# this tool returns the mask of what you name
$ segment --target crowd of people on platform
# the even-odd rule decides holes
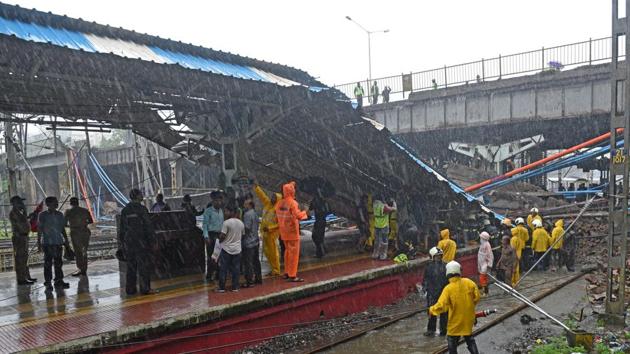
[[[489,227],[479,234],[480,245],[477,254],[479,285],[475,284],[472,280],[461,277],[461,265],[455,261],[457,244],[450,238],[450,232],[447,228],[440,231],[441,238],[436,247],[431,248],[429,253],[431,260],[424,270],[422,288],[426,296],[429,318],[425,336],[435,336],[439,315],[439,336],[446,336],[450,353],[457,353],[458,342],[462,336],[470,353],[479,353],[472,335],[472,330],[476,317],[475,306],[481,298],[488,296],[489,276],[494,272],[494,278],[516,289],[519,283],[521,270],[556,271],[564,266],[570,272],[574,271],[576,244],[575,237],[565,237],[564,221],[560,219],[556,220],[553,227],[545,227],[542,216],[537,208],[532,208],[526,219],[519,217],[513,222],[506,218],[502,220],[500,229]]]

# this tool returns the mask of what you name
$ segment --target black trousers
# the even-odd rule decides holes
[[[256,247],[246,248],[242,248],[242,259],[244,266],[245,279],[248,284],[257,283],[262,283],[262,275],[260,259],[259,254],[259,248],[257,245]]]
[[[12,238],[13,249],[14,253],[14,269],[16,273],[16,280],[21,283],[30,279],[30,274],[28,266],[28,255],[29,251],[28,242],[28,235],[14,235]]]
[[[533,256],[533,252],[531,248],[524,248],[522,252],[522,256],[520,262],[520,270],[521,274],[522,274],[528,270],[531,266],[533,264],[532,260]]]
[[[222,250],[219,257],[219,289],[225,290],[226,280],[228,271],[230,272],[232,281],[232,290],[236,290],[240,288],[239,279],[240,275],[240,271],[241,253],[233,255],[228,253],[224,250]]]
[[[546,256],[537,266],[537,270],[547,271],[549,264],[549,256]],[[535,261],[537,261],[542,257],[545,252],[535,252]]]
[[[152,270],[152,264],[148,250],[131,248],[126,250],[127,263],[126,282],[126,293],[130,295],[137,293],[137,285],[139,285],[140,292],[144,294],[151,290],[150,281]]]
[[[284,242],[281,238],[279,238],[280,250],[280,263],[284,264],[284,257],[286,248]]]
[[[439,330],[441,335],[447,333],[448,314],[449,313],[445,312],[439,315],[439,325],[440,323]],[[429,318],[427,328],[427,332],[435,332],[438,318],[438,316],[429,315]],[[433,306],[437,301],[438,298],[433,298],[429,296],[427,298],[427,307]]]
[[[321,222],[316,221],[313,228],[312,237],[316,250],[316,258],[322,258],[325,254],[324,242],[325,232],[325,227],[326,225],[325,220]]]
[[[450,334],[447,338],[449,354],[456,354],[458,353],[457,349],[460,336],[450,336]],[[466,343],[469,353],[474,354],[479,354],[474,337],[472,336],[463,336],[464,340]]]
[[[55,283],[59,283],[63,281],[64,275],[62,269],[63,261],[62,257],[63,253],[63,245],[43,245],[44,257],[44,279],[46,284],[50,284],[52,279],[53,271],[53,264],[54,266],[54,279]]]
[[[213,277],[218,278],[218,264],[212,259],[212,255],[214,250],[215,244],[217,241],[219,233],[215,232],[209,232],[209,238],[210,242],[206,244],[206,264],[207,262],[206,271],[206,275],[208,278]]]

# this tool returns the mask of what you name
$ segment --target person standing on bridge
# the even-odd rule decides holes
[[[295,198],[296,186],[296,182],[289,182],[283,186],[283,199],[276,205],[275,209],[279,227],[280,236],[285,245],[284,261],[285,273],[285,277],[292,282],[302,282],[305,281],[297,276],[300,251],[300,228],[299,221],[307,218],[308,213],[308,209],[301,211]]]
[[[360,83],[358,81],[357,84],[354,89],[354,94],[357,101],[357,110],[361,110],[362,108],[364,92],[364,90]]]
[[[70,228],[70,236],[75,253],[76,261],[77,271],[72,274],[74,276],[86,276],[87,274],[88,259],[87,250],[88,249],[91,232],[88,226],[94,222],[90,213],[86,208],[80,207],[78,198],[72,197],[70,201],[71,208],[65,212],[65,219]]]
[[[442,259],[444,263],[452,262],[455,258],[457,246],[455,242],[450,239],[450,229],[444,229],[440,231],[440,240],[436,246],[441,249],[444,253]]]
[[[38,248],[43,248],[44,256],[44,276],[46,291],[53,291],[53,264],[54,266],[54,287],[68,289],[70,285],[63,280],[64,276],[62,269],[63,261],[62,256],[64,243],[67,242],[67,235],[65,229],[66,222],[62,213],[57,210],[59,204],[57,198],[53,196],[50,196],[45,199],[45,203],[48,209],[40,213],[38,217]]]
[[[385,86],[382,92],[383,101],[384,103],[388,103],[390,99],[391,88],[389,86]]]
[[[443,290],[448,284],[448,280],[446,276],[446,269],[445,265],[442,261],[442,257],[443,253],[441,249],[434,247],[429,252],[431,260],[426,266],[423,277],[422,288],[426,295],[427,302],[427,306],[430,307],[436,304]],[[430,337],[435,335],[437,322],[437,317],[430,314],[427,326],[427,332],[424,333],[425,336]],[[448,315],[446,311],[439,316],[440,324],[439,336],[446,336],[447,332],[447,327]]]
[[[14,258],[14,269],[16,273],[16,280],[18,285],[32,285],[37,279],[31,278],[28,266],[29,245],[28,244],[29,240],[30,226],[26,212],[26,208],[24,204],[24,199],[18,196],[13,196],[10,200],[12,208],[9,214],[9,218],[12,232],[12,239]]]
[[[372,97],[372,104],[377,104],[378,102],[378,98],[380,93],[377,81],[374,81],[373,85],[371,86],[370,93]]]
[[[121,210],[120,218],[119,239],[123,247],[123,253],[127,263],[126,276],[126,294],[131,296],[137,294],[137,282],[142,295],[148,295],[156,292],[151,290],[150,279],[152,271],[151,266],[151,254],[155,247],[154,230],[147,208],[142,203],[144,197],[141,191],[135,188],[130,191],[129,197],[131,201]]]
[[[263,212],[260,225],[263,242],[263,252],[269,263],[271,271],[268,275],[275,276],[280,274],[280,256],[278,250],[278,246],[279,232],[275,209],[276,204],[282,199],[282,195],[278,193],[272,193],[271,199],[256,182],[254,190],[257,196],[263,205]]]
[[[429,314],[435,316],[448,312],[447,338],[449,354],[457,354],[458,341],[463,336],[470,353],[475,354],[479,353],[474,337],[472,335],[472,329],[476,318],[475,311],[475,307],[480,299],[480,293],[475,283],[470,279],[461,277],[461,266],[457,261],[452,261],[446,264],[446,273],[449,283],[442,292],[436,304],[429,308]]]

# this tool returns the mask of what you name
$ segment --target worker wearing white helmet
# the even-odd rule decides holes
[[[427,307],[434,305],[437,301],[444,288],[448,283],[446,275],[446,266],[442,261],[442,257],[443,253],[441,249],[437,247],[432,247],[429,252],[432,260],[426,266],[424,272],[422,286],[426,293]],[[437,316],[429,315],[429,320],[427,326],[427,331],[423,334],[426,336],[433,336],[436,334]],[[447,322],[448,318],[446,313],[442,313],[440,316],[440,321],[439,332],[440,336],[446,336],[447,330]]]
[[[538,219],[534,219],[533,222],[534,230],[532,234],[532,250],[534,251],[535,259],[536,261],[541,258],[544,253],[546,252],[550,245],[550,235],[543,227],[542,221]],[[546,270],[548,266],[548,258],[546,258],[538,264],[538,270]]]
[[[531,248],[531,243],[529,231],[525,225],[525,222],[523,218],[520,217],[515,220],[516,227],[512,229],[512,235],[516,234],[521,240],[521,244],[523,248],[521,250],[521,256],[519,262],[519,269],[526,270],[530,267],[533,256],[533,252]]]
[[[475,307],[480,298],[480,294],[476,284],[472,280],[461,277],[461,265],[455,261],[451,261],[446,266],[446,273],[449,283],[442,292],[436,304],[429,308],[429,314],[436,316],[443,313],[448,312],[447,341],[448,341],[449,353],[457,353],[458,340],[463,336],[470,353],[475,354],[479,353],[472,333],[472,329],[475,321]]]
[[[541,221],[541,224],[543,220],[541,214],[540,216],[538,208],[535,207],[530,210],[530,214],[527,217],[527,224],[532,231],[534,230],[533,221],[533,220],[537,219]]]

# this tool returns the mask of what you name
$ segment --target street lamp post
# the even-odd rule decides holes
[[[373,31],[368,30],[356,21],[351,18],[350,16],[346,16],[345,18],[350,21],[354,23],[366,33],[368,38],[368,66],[369,70],[368,83],[368,96],[370,96],[369,93],[370,93],[369,89],[371,84],[372,79],[371,64],[371,35],[377,33],[388,33],[389,29]]]

